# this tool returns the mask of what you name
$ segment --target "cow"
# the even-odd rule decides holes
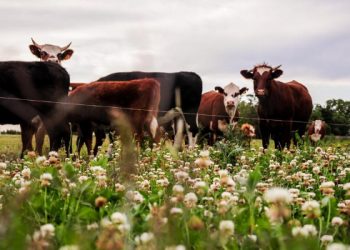
[[[312,122],[308,129],[308,136],[310,140],[314,143],[315,143],[321,139],[323,139],[325,135],[326,131],[326,124],[324,121],[320,120],[316,120]]]
[[[68,102],[70,106],[68,109],[68,120],[73,123],[77,123],[79,127],[83,141],[87,141],[87,149],[90,153],[92,146],[92,130],[94,125],[100,126],[103,125],[113,128],[116,117],[114,114],[124,114],[130,122],[132,130],[136,135],[136,139],[140,144],[143,139],[144,126],[147,132],[151,135],[155,142],[159,142],[159,129],[157,120],[160,98],[160,83],[154,79],[148,78],[128,81],[115,81],[95,82],[83,85],[78,87],[71,92],[68,97]],[[102,145],[102,141],[97,140],[94,149],[94,154],[96,155],[98,147]],[[79,152],[81,144],[78,149]]]
[[[5,62],[0,62],[0,124],[20,124],[23,131],[30,131],[32,124],[33,117],[39,116],[47,129],[50,140],[50,150],[57,150],[59,146],[59,142],[64,132],[64,124],[63,119],[62,108],[56,103],[64,100],[68,93],[69,83],[69,76],[66,70],[56,63],[48,62],[30,62],[9,61]],[[21,158],[24,152],[32,142],[26,133],[21,133],[22,145]]]
[[[254,126],[248,123],[244,123],[243,125],[242,123],[241,130],[243,137],[243,139],[247,141],[248,143],[249,148],[250,146],[250,145],[252,138],[256,136],[255,130]]]
[[[247,79],[252,79],[254,83],[254,90],[255,94],[258,99],[258,107],[259,125],[262,137],[262,144],[264,148],[268,148],[270,136],[271,136],[275,144],[275,148],[280,150],[286,147],[289,148],[293,132],[294,143],[296,144],[295,131],[299,134],[300,138],[304,135],[307,123],[311,114],[313,105],[312,100],[307,88],[302,84],[294,80],[290,82],[284,83],[276,80],[284,72],[280,69],[281,65],[274,68],[264,63],[256,66],[251,70],[240,70],[241,75]]]
[[[32,53],[42,61],[46,61],[61,64],[61,61],[70,59],[74,51],[71,49],[69,49],[71,42],[67,46],[62,47],[55,45],[48,44],[40,45],[35,42],[33,38],[31,38],[33,44],[29,44],[29,48]],[[36,150],[40,156],[42,152],[46,130],[44,125],[39,116],[35,116],[32,121],[32,126],[25,128],[21,126],[21,130],[25,135],[25,136],[29,141],[23,150],[27,150],[32,151],[33,149],[32,142],[32,138],[35,134]]]
[[[228,132],[228,126],[230,125],[234,128],[237,123],[238,119],[239,113],[237,109],[240,98],[240,96],[248,90],[246,87],[240,88],[233,83],[231,83],[223,88],[218,86],[214,89],[217,91],[210,91],[203,94],[201,100],[200,105],[198,111],[198,125],[202,130],[202,134],[210,134],[208,142],[209,145],[213,145],[219,135],[222,135]]]
[[[195,139],[198,132],[198,128],[196,122],[196,116],[201,99],[202,89],[202,80],[196,73],[190,72],[163,73],[161,72],[145,72],[136,71],[132,72],[125,72],[113,73],[96,80],[99,81],[127,81],[146,78],[153,78],[160,82],[160,98],[159,115],[158,119],[169,111],[179,105],[183,113],[187,128],[189,144],[192,147],[195,143]],[[161,124],[164,127],[166,131],[171,131],[171,123]],[[176,89],[178,89],[180,94],[180,99],[179,104],[177,104],[176,97]]]

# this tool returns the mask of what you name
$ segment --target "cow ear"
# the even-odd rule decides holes
[[[34,45],[29,45],[30,50],[32,53],[33,54],[39,58],[41,58],[41,53],[39,48]]]
[[[241,70],[240,72],[243,77],[247,79],[252,79],[253,77],[253,73],[251,71],[245,70]]]
[[[67,50],[60,54],[59,55],[59,59],[60,61],[65,60],[66,60],[70,59],[74,51],[70,49],[67,49]]]
[[[218,93],[224,94],[224,89],[222,87],[218,86],[217,87],[216,85],[215,90],[219,92]]]
[[[239,94],[241,95],[245,93],[249,90],[247,87],[244,87],[239,90]]]
[[[283,71],[279,69],[277,69],[273,71],[272,74],[272,78],[275,79],[279,77],[283,74]]]

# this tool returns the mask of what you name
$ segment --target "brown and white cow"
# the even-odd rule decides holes
[[[312,122],[308,129],[308,136],[311,141],[315,143],[321,139],[323,139],[325,135],[326,131],[326,124],[324,121],[320,120],[316,120]]]
[[[210,134],[208,142],[209,145],[213,145],[216,140],[218,135],[225,134],[228,130],[230,124],[233,128],[237,124],[239,113],[237,109],[240,98],[240,96],[248,90],[246,87],[240,89],[238,86],[233,83],[231,83],[224,87],[215,87],[215,91],[210,91],[203,94],[201,100],[200,105],[198,111],[198,125],[202,130],[203,134]]]
[[[266,64],[265,64],[255,66],[252,70],[242,70],[241,73],[243,77],[254,80],[254,91],[259,101],[258,107],[259,123],[262,139],[263,148],[268,148],[270,136],[271,136],[275,143],[275,148],[280,149],[287,147],[289,148],[292,135],[296,130],[301,138],[305,134],[306,126],[312,111],[312,99],[306,87],[302,84],[296,81],[284,83],[276,80],[284,72],[280,69],[280,66],[274,68]],[[296,143],[295,135],[294,137],[294,142]]]
[[[117,128],[113,128],[116,116],[115,114],[125,115],[130,123],[132,132],[136,135],[137,142],[142,142],[144,129],[151,135],[154,141],[158,142],[160,138],[159,129],[157,120],[160,98],[160,83],[154,79],[148,78],[143,79],[128,81],[117,81],[95,82],[78,87],[71,92],[68,98],[70,105],[68,113],[68,120],[79,125],[81,135],[83,140],[88,142],[87,147],[88,152],[91,152],[92,144],[92,133],[94,126],[99,126],[103,125],[118,130]],[[103,143],[97,139],[94,149],[94,154],[96,154],[99,146]]]
[[[74,51],[71,49],[67,49],[71,46],[71,41],[67,46],[62,47],[55,45],[48,44],[40,45],[35,42],[33,38],[31,38],[33,44],[29,44],[30,51],[42,61],[55,62],[61,65],[61,61],[70,59]],[[26,137],[29,141],[25,143],[24,150],[32,151],[33,149],[32,142],[32,138],[35,134],[36,150],[41,156],[44,142],[45,134],[47,133],[44,125],[39,116],[33,117],[33,119],[30,127],[25,128],[21,125],[21,130],[25,135],[25,139]]]

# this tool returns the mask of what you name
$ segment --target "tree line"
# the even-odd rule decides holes
[[[331,99],[327,100],[325,105],[316,104],[313,109],[310,119],[311,122],[318,119],[325,121],[327,125],[326,127],[326,131],[328,135],[342,136],[350,136],[350,101],[345,101],[341,99]],[[242,100],[239,105],[238,110],[239,108],[240,116],[239,125],[245,123],[249,123],[255,126],[258,139],[260,137],[259,124],[258,120],[257,107],[258,102],[256,97],[250,94],[246,96],[247,100]]]

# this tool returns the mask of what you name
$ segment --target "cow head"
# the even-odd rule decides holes
[[[266,64],[262,64],[262,65],[255,66],[252,70],[241,70],[241,75],[247,79],[253,79],[254,83],[254,89],[255,95],[259,98],[265,97],[269,95],[270,88],[272,80],[273,80],[277,78],[282,75],[283,71],[279,69],[282,66],[280,65],[274,68]]]
[[[238,86],[233,83],[231,83],[229,84],[223,88],[218,86],[214,88],[216,89],[215,90],[224,95],[224,105],[227,112],[230,113],[230,111],[232,111],[236,110],[237,107],[239,102],[240,96],[245,93],[248,89],[249,88],[244,87],[240,89]]]
[[[314,123],[314,132],[315,134],[319,134],[321,130],[322,126],[324,126],[324,122],[320,120],[315,120]]]
[[[42,61],[48,61],[55,62],[60,64],[62,60],[69,60],[72,55],[74,50],[68,49],[71,44],[71,43],[63,47],[61,47],[54,45],[47,44],[41,45],[38,44],[32,39],[33,44],[29,45],[29,47],[32,53],[36,56]]]

